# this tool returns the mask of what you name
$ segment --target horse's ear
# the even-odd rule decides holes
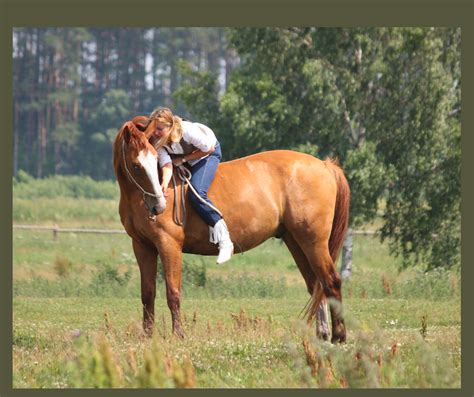
[[[138,130],[144,132],[148,126],[150,121],[150,120],[148,117],[144,116],[137,116],[132,119],[132,123],[136,126]]]
[[[125,123],[122,128],[123,138],[127,144],[129,143],[133,134],[133,131],[136,129],[131,121],[129,121]]]

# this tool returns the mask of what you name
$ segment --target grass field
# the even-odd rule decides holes
[[[461,343],[460,276],[457,270],[425,273],[420,267],[399,271],[399,260],[389,255],[387,246],[372,237],[354,237],[353,277],[343,285],[343,299],[348,335],[347,344],[334,346],[314,339],[314,327],[308,328],[300,314],[308,299],[304,283],[286,247],[274,238],[248,253],[236,255],[229,263],[217,266],[213,258],[185,255],[182,308],[186,339],[178,340],[171,335],[170,313],[166,305],[164,283],[160,277],[158,283],[155,336],[150,340],[142,335],[139,275],[128,235],[61,234],[56,242],[50,232],[15,230],[13,234],[13,387],[18,388],[120,387],[274,388],[323,387],[460,388]],[[42,198],[37,200],[19,199],[14,202],[14,222],[81,227],[120,228],[114,200],[73,199],[63,200]]]

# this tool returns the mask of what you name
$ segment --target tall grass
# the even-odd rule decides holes
[[[283,388],[364,388],[369,387],[392,388],[459,387],[461,358],[460,331],[460,269],[425,271],[420,267],[401,269],[399,259],[390,257],[387,246],[370,237],[354,236],[353,276],[343,284],[344,313],[348,331],[347,344],[334,346],[314,339],[314,327],[308,328],[301,318],[301,310],[309,298],[304,281],[286,247],[278,240],[272,239],[252,251],[237,255],[228,263],[217,266],[213,257],[184,255],[182,303],[182,316],[186,339],[181,341],[171,335],[171,324],[162,272],[157,277],[155,336],[150,340],[143,335],[139,273],[129,237],[125,235],[62,234],[54,241],[50,232],[15,230],[13,234],[13,384],[15,388],[122,387]],[[14,217],[17,221],[66,225],[119,227],[116,198],[32,197],[25,193],[24,198],[14,197]]]
[[[117,200],[119,196],[118,184],[114,181],[96,181],[88,176],[69,175],[69,176],[58,175],[40,179],[35,179],[23,171],[20,171],[17,176],[13,178],[13,197],[17,199],[29,199],[34,200],[38,198],[54,198],[61,197],[78,198],[101,199]]]
[[[124,272],[119,272],[117,268],[106,263],[98,264],[98,269],[90,272],[87,277],[75,275],[79,268],[66,259],[60,258],[54,264],[55,277],[47,277],[37,276],[13,280],[13,291],[15,296],[40,298],[59,297],[101,297],[134,298],[140,296],[140,282],[137,269],[129,267]],[[224,277],[215,275],[209,276],[204,266],[190,262],[185,262],[183,266],[183,294],[184,298],[203,299],[232,298],[265,298],[304,295],[305,291],[298,286],[288,286],[286,280],[282,278],[276,280],[272,277],[255,277],[248,275],[237,275]],[[164,298],[164,277],[157,277],[158,298]]]
[[[241,308],[242,300],[226,301],[227,308],[220,307],[216,315],[212,313],[220,306],[211,303],[209,308],[193,301],[183,315],[183,324],[187,339],[181,340],[171,335],[168,316],[158,314],[154,336],[151,340],[144,336],[137,311],[130,317],[130,307],[126,303],[118,310],[104,309],[100,312],[98,301],[88,299],[86,304],[94,306],[94,322],[88,328],[72,329],[60,322],[63,330],[48,324],[38,325],[39,310],[31,315],[34,326],[14,327],[15,387],[33,386],[50,387],[218,387],[377,388],[460,388],[460,357],[457,347],[460,338],[459,331],[447,328],[428,330],[429,337],[423,340],[417,328],[395,333],[391,330],[373,324],[368,328],[349,314],[346,318],[350,326],[347,344],[334,345],[315,339],[313,329],[294,318],[294,307],[288,306],[284,300],[277,300],[278,308],[273,311],[274,316],[256,315],[246,302],[248,310]],[[157,308],[160,314],[165,306],[160,304]],[[122,317],[128,313],[128,320]],[[57,352],[54,357],[49,352]]]
[[[12,217],[14,223],[47,224],[59,224],[63,226],[72,225],[93,225],[99,227],[105,224],[109,224],[113,227],[121,227],[118,211],[118,200],[113,199],[94,199],[63,197],[43,198],[25,199],[15,198],[13,202]]]
[[[35,179],[21,170],[13,181],[13,221],[21,223],[60,223],[64,225],[69,223],[96,224],[113,224],[120,227],[118,212],[119,189],[116,181],[96,181],[87,176],[52,176],[42,179]]]
[[[306,360],[306,364],[312,376],[306,378],[308,385],[326,388],[385,388],[413,387],[422,388],[460,388],[459,375],[459,362],[452,356],[447,356],[444,350],[422,339],[420,335],[413,333],[410,337],[410,343],[401,343],[389,337],[382,329],[376,328],[369,331],[357,329],[350,343],[342,347],[324,343],[310,335],[302,337],[302,345]],[[303,365],[301,370],[307,370]]]

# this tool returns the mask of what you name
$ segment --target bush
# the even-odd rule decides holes
[[[58,223],[83,221],[95,225],[102,223],[114,222],[118,225],[120,221],[118,211],[118,199],[94,199],[63,197],[48,198],[42,198],[28,199],[14,198],[12,216],[14,222],[18,222],[25,223],[29,222],[34,223],[51,222]]]
[[[205,287],[207,281],[206,268],[205,264],[202,259],[199,264],[192,262],[187,261],[183,261],[182,274],[182,281],[185,286]],[[164,283],[165,280],[164,275],[163,266],[159,265],[158,268],[157,283]]]
[[[25,199],[50,198],[62,197],[79,198],[112,199],[118,199],[119,195],[119,191],[118,184],[114,181],[96,181],[88,176],[82,176],[72,175],[68,176],[60,175],[52,176],[41,179],[35,179],[23,171],[19,171],[17,176],[13,178],[13,197]]]
[[[69,259],[62,256],[56,256],[55,260],[54,261],[54,269],[56,273],[59,277],[64,278],[69,277],[73,269],[73,264]]]
[[[80,352],[75,358],[67,363],[68,376],[71,380],[71,387],[88,388],[121,388],[125,387],[136,388],[190,388],[196,386],[196,376],[194,367],[189,358],[181,362],[164,353],[155,337],[144,352],[142,357],[131,349],[124,353],[117,345],[119,343],[110,335],[101,334],[95,341],[88,342],[83,339],[77,342]]]

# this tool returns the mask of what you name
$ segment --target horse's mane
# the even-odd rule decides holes
[[[127,142],[128,145],[134,147],[138,151],[140,148],[140,140],[137,138],[142,135],[146,129],[149,122],[149,118],[145,116],[137,116],[130,120],[125,122],[120,129],[115,139],[113,147],[113,161],[116,172],[119,170],[121,155],[121,145],[125,137],[128,132],[130,138]]]

